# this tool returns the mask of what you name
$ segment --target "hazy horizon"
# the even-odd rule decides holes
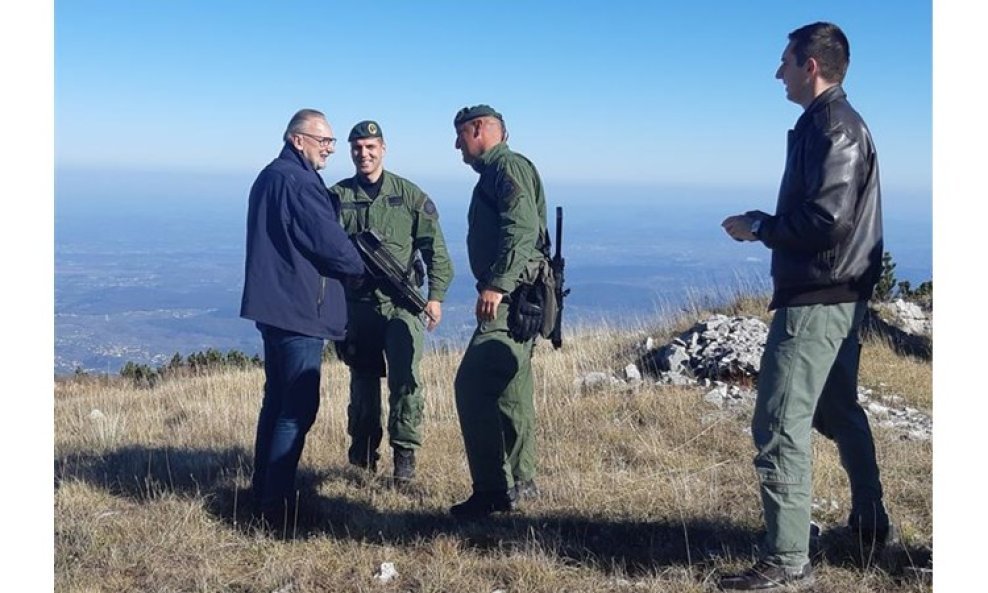
[[[261,341],[251,322],[238,318],[242,285],[247,192],[256,174],[148,172],[133,174],[109,171],[56,171],[55,207],[55,372],[68,373],[78,367],[96,372],[116,372],[126,361],[161,365],[176,352],[185,355],[210,348],[258,353]],[[564,252],[567,262],[567,282],[573,291],[565,306],[567,327],[592,324],[633,325],[675,310],[690,299],[721,300],[738,287],[768,291],[769,251],[759,244],[731,242],[718,225],[726,215],[756,208],[772,211],[775,191],[751,188],[660,186],[637,184],[578,184],[546,179],[550,226],[554,227],[554,206],[564,206]],[[465,168],[463,178],[440,183],[415,179],[435,200],[456,273],[444,307],[444,321],[428,341],[433,344],[465,342],[473,328],[474,283],[465,260],[466,209],[476,175]],[[896,276],[915,285],[932,277],[930,194],[885,191],[886,248],[897,261]]]

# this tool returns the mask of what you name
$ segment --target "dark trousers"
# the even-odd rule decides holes
[[[389,301],[381,302],[348,302],[349,327],[347,341],[354,351],[353,360],[349,362],[351,378],[348,410],[348,432],[353,439],[348,454],[352,463],[373,464],[378,458],[377,450],[383,436],[382,423],[381,376],[387,376],[389,403],[387,426],[390,444],[394,447],[417,450],[422,444],[422,422],[425,397],[419,370],[423,349],[424,324],[418,316]]]
[[[502,302],[497,311],[496,320],[481,322],[472,337],[458,369],[454,384],[455,400],[473,485],[474,492],[503,492],[512,488],[516,482],[533,479],[536,472],[534,443],[535,431],[534,385],[531,361],[535,338],[520,344],[509,337],[507,327],[508,305]]]
[[[320,368],[324,339],[294,333],[258,322],[257,326],[262,335],[264,348],[265,383],[263,400],[259,415],[256,435],[252,487],[254,501],[260,511],[277,513],[294,507],[296,471],[307,434],[315,419],[319,404]]]

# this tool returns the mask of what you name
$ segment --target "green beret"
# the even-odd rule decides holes
[[[480,117],[489,116],[495,117],[503,123],[503,116],[487,104],[482,104],[471,107],[465,107],[458,111],[454,118],[454,128],[458,128],[462,124],[466,122]]]
[[[380,127],[375,121],[365,120],[356,124],[349,133],[348,142],[351,142],[355,140],[367,138],[384,138]]]

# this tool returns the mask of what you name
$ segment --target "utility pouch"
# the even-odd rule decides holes
[[[544,310],[539,298],[539,291],[535,290],[534,285],[526,284],[520,284],[512,294],[509,309],[508,324],[509,336],[517,342],[527,342],[540,333],[543,321]]]
[[[509,335],[518,342],[525,342],[539,335],[548,339],[554,330],[557,317],[558,305],[556,301],[554,276],[547,260],[538,260],[529,263],[518,286],[512,294],[509,308],[508,323]]]
[[[559,319],[559,304],[557,300],[556,279],[552,268],[548,260],[542,260],[540,263],[540,271],[539,278],[535,286],[541,295],[543,304],[543,322],[540,329],[540,333],[543,338],[549,339],[555,330]]]

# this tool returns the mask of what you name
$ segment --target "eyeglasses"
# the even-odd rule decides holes
[[[308,137],[314,140],[318,143],[320,147],[325,148],[334,147],[337,141],[337,139],[333,137],[323,137],[303,132],[296,132],[297,134]]]

